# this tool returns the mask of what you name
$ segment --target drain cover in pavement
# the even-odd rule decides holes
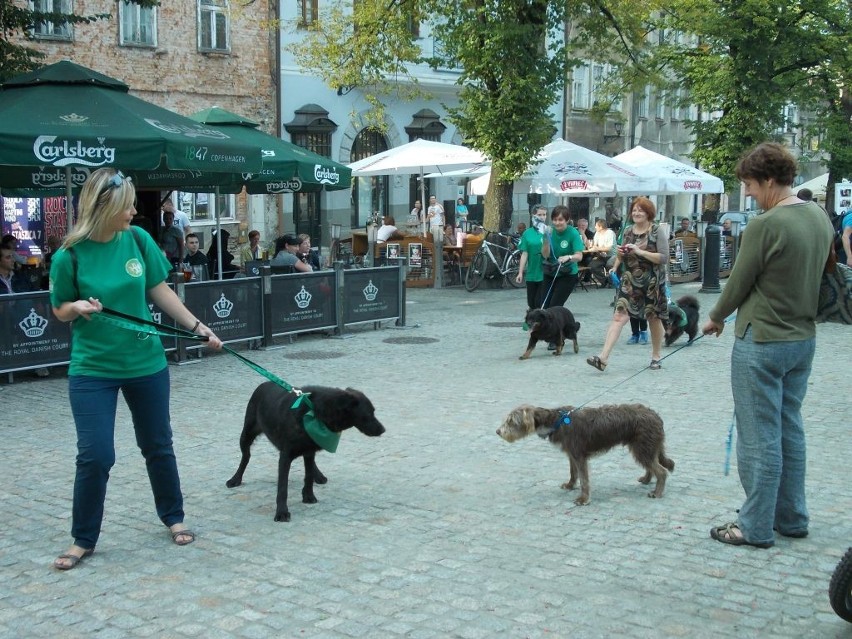
[[[440,341],[436,338],[422,337],[398,337],[394,338],[388,338],[383,340],[384,343],[397,344],[425,344],[434,343]]]
[[[501,328],[519,328],[523,326],[523,322],[491,322],[486,324],[487,326]]]
[[[330,359],[340,358],[345,356],[345,354],[340,352],[307,351],[296,351],[298,352],[289,353],[284,356],[289,359],[309,360]]]

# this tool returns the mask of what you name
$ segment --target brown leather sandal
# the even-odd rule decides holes
[[[593,356],[586,359],[586,363],[602,372],[606,369],[607,364],[601,360],[599,356]]]

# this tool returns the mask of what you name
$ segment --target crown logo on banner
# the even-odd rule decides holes
[[[372,282],[372,280],[370,280],[367,286],[363,290],[364,297],[368,301],[374,301],[379,293],[379,289]]]
[[[63,121],[73,124],[79,124],[87,121],[90,117],[81,115],[74,113],[70,113],[70,114],[59,116]]]
[[[303,285],[298,293],[294,297],[294,299],[299,309],[303,309],[308,307],[312,298],[312,296],[306,289]]]
[[[213,309],[217,317],[222,318],[227,318],[230,314],[233,307],[233,303],[227,299],[222,292],[220,299],[213,305]]]
[[[147,305],[150,311],[152,316],[152,320],[157,323],[161,323],[162,317],[162,312],[155,312],[153,303]]]
[[[30,314],[21,321],[18,325],[27,337],[33,338],[37,338],[42,336],[48,324],[48,320],[40,315],[33,309],[31,309]]]

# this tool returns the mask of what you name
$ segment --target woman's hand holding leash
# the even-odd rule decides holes
[[[724,323],[718,323],[711,319],[707,321],[707,322],[702,329],[702,333],[705,335],[709,335],[714,334],[718,337],[722,334],[724,327]]]
[[[207,337],[206,343],[211,348],[215,350],[221,350],[223,345],[221,341],[210,328],[203,324],[199,323],[197,327],[194,330],[195,333],[202,336]]]
[[[93,313],[102,312],[103,306],[97,298],[90,297],[88,300],[79,300],[73,303],[72,306],[73,310],[80,316],[89,321],[91,320],[90,314]]]

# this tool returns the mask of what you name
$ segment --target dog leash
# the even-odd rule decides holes
[[[304,403],[308,410],[302,419],[306,431],[313,441],[327,451],[332,453],[336,451],[340,438],[340,434],[331,430],[317,418],[309,394],[294,387],[281,378],[227,346],[223,344],[222,349],[268,380],[297,396],[290,408],[295,410]],[[103,306],[101,313],[92,314],[92,317],[117,327],[136,332],[139,339],[148,339],[151,335],[204,342],[208,342],[209,338],[190,331],[141,318],[108,308]]]

